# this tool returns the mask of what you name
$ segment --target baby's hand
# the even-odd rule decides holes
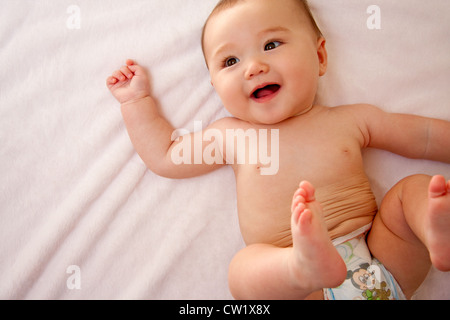
[[[126,65],[113,72],[112,76],[108,77],[106,83],[108,88],[116,99],[122,104],[123,104],[139,100],[148,96],[150,96],[150,86],[148,77],[145,71],[141,66],[137,65],[131,60],[127,60]]]

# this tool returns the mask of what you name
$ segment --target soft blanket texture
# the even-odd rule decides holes
[[[148,171],[133,149],[122,121],[119,106],[105,86],[105,78],[131,57],[147,68],[151,74],[153,91],[165,116],[177,128],[193,129],[194,121],[210,122],[227,115],[209,82],[209,76],[203,60],[200,44],[201,27],[217,0],[118,0],[98,1],[76,0],[3,0],[0,21],[0,298],[11,299],[231,299],[227,282],[228,265],[232,257],[243,245],[237,219],[234,175],[229,167],[202,177],[179,181],[164,179]],[[450,120],[450,40],[450,2],[439,0],[310,0],[312,9],[328,41],[329,71],[321,80],[318,102],[331,106],[345,103],[368,102],[392,112],[412,113]],[[367,171],[379,202],[389,188],[402,178],[413,173],[443,174],[450,180],[450,166],[446,164],[406,159],[383,151],[369,150],[365,153]],[[433,271],[418,293],[417,298],[450,298],[450,275]]]

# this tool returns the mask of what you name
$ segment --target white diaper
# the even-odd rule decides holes
[[[326,289],[323,290],[325,300],[404,300],[406,299],[398,284],[390,273],[377,259],[372,257],[365,240],[366,234],[370,228],[370,224],[346,236],[334,240],[333,243],[347,265],[347,278],[338,288]]]

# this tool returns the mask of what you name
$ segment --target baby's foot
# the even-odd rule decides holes
[[[433,264],[438,270],[445,271],[450,271],[450,181],[447,182],[443,176],[434,176],[429,185],[429,193],[428,197],[429,201],[425,227],[426,242],[430,255],[431,260]]]
[[[308,182],[302,182],[299,188],[294,195],[292,206],[292,214],[291,225],[293,241],[293,255],[291,261],[291,265],[295,278],[298,282],[299,286],[309,288],[314,291],[323,288],[333,288],[339,286],[345,279],[347,271],[344,262],[329,238],[323,215],[321,206],[315,199],[314,193],[315,193],[314,187]]]

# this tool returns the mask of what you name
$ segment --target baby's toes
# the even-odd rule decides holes
[[[304,206],[305,202],[306,202],[304,197],[300,195],[298,195],[293,198],[293,199],[291,207],[291,212],[295,212],[293,211],[297,208],[299,204],[303,204]]]

